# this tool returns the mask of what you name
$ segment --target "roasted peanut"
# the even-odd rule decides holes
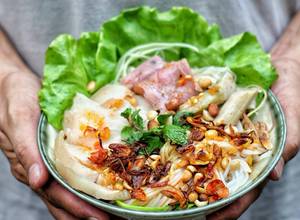
[[[187,168],[189,171],[193,173],[197,171],[197,169],[192,165],[188,165]]]
[[[149,121],[147,125],[149,131],[151,129],[159,126],[159,122],[155,119],[153,119]]]
[[[94,81],[90,81],[87,85],[87,89],[90,93],[91,92],[95,89],[96,85],[96,82]]]
[[[215,137],[218,136],[218,132],[215,130],[209,130],[205,132],[205,137],[209,137],[207,138],[211,137]]]
[[[199,82],[199,86],[203,89],[205,90],[206,89],[212,84],[212,81],[210,79],[206,78],[204,79],[200,79]]]
[[[206,191],[203,187],[197,186],[195,186],[195,190],[200,194],[202,194],[206,192]]]
[[[188,200],[191,202],[193,202],[197,200],[198,198],[198,194],[194,191],[192,192],[188,195]]]
[[[179,106],[180,104],[178,99],[176,98],[171,99],[168,103],[166,103],[165,107],[166,105],[167,110],[176,110]]]
[[[134,92],[135,93],[138,95],[144,95],[144,90],[139,84],[135,84],[137,85],[134,85],[132,89]]]
[[[208,201],[201,201],[197,200],[194,202],[197,207],[201,207],[207,205],[208,203]]]
[[[211,103],[211,105],[210,103],[208,107],[208,111],[210,115],[210,116],[215,117],[219,114],[219,108],[217,104],[213,103]]]
[[[208,200],[208,196],[204,193],[200,193],[198,197],[199,200],[202,201],[207,201]]]
[[[226,168],[229,162],[229,159],[226,157],[224,157],[221,162],[221,165],[223,169],[227,169]]]
[[[185,182],[189,181],[192,177],[192,173],[188,170],[185,170],[182,177],[182,181]]]
[[[196,173],[194,177],[194,181],[193,179],[194,183],[194,185],[197,185],[203,180],[204,176],[202,173]]]
[[[189,163],[189,161],[184,159],[182,159],[176,164],[177,168],[182,168],[188,165]]]

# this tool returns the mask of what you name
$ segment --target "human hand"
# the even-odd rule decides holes
[[[39,154],[36,141],[36,132],[40,111],[38,103],[37,93],[40,88],[40,81],[35,75],[26,71],[17,71],[8,74],[0,73],[0,146],[10,163],[11,171],[16,178],[23,183],[28,185],[39,194],[47,206],[52,215],[58,219],[73,219],[93,217],[100,219],[109,219],[105,213],[83,201],[66,190],[55,181],[49,179],[47,170]]]

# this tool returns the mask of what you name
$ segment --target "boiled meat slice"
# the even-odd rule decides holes
[[[191,71],[190,67],[186,59],[179,60],[174,62],[166,63],[159,69],[160,65],[157,65],[151,69],[150,64],[153,59],[157,60],[159,63],[163,62],[156,57],[154,57],[139,66],[122,81],[122,83],[132,89],[136,94],[141,95],[150,103],[155,110],[159,110],[162,112],[169,110],[177,110],[180,105],[186,101],[192,96],[196,95],[195,85],[192,76],[190,75]]]

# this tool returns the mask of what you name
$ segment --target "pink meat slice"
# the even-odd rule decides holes
[[[151,75],[151,74],[164,67],[165,63],[165,62],[162,58],[158,56],[154,56],[140,65],[136,68],[129,74],[124,78],[122,79],[121,83],[125,85],[130,88],[132,88],[134,84],[135,84],[142,81]]]
[[[136,93],[143,96],[150,103],[154,109],[164,112],[168,110],[175,110],[188,99],[192,96],[196,95],[194,81],[186,76],[190,74],[191,70],[188,63],[186,59],[168,63],[164,63],[164,65],[159,68],[157,64],[155,67],[157,68],[151,68],[149,63],[155,58],[160,64],[163,62],[161,58],[159,60],[157,56],[150,59],[138,67],[123,80],[122,83],[128,86]],[[179,83],[181,79],[186,79],[183,83]]]

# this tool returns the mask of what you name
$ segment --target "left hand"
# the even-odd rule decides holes
[[[292,59],[285,57],[283,58],[279,58],[273,59],[273,63],[279,73],[279,77],[272,88],[273,91],[279,100],[285,114],[287,125],[287,136],[286,145],[282,156],[276,166],[268,177],[272,180],[279,180],[283,172],[284,165],[296,155],[299,149],[300,143],[300,104],[300,100],[298,96],[300,93],[300,63]],[[266,181],[231,204],[212,214],[207,217],[208,220],[217,220],[236,219],[240,217],[254,201],[258,198],[262,191],[268,180]]]

